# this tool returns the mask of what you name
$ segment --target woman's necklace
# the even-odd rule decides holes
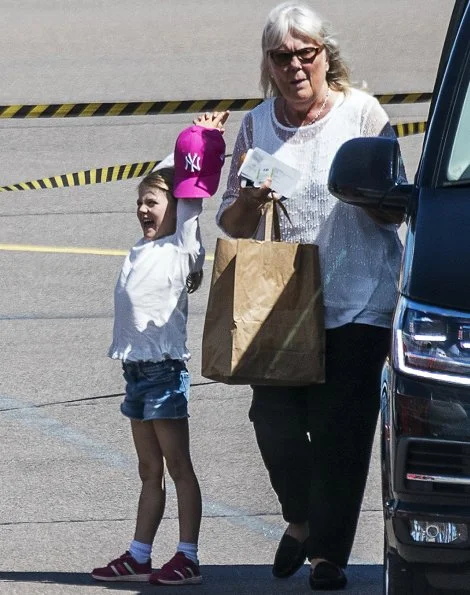
[[[294,128],[311,125],[315,123],[323,112],[327,103],[330,93],[330,87],[328,89],[323,102],[320,108],[311,121],[301,123],[300,126],[297,126],[291,123],[287,116],[286,109],[286,100],[284,99],[282,106],[283,117],[288,125]]]

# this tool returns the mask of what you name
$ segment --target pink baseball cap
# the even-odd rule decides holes
[[[175,169],[173,193],[176,198],[206,198],[212,196],[216,193],[220,180],[221,172],[225,159],[225,142],[220,130],[207,128],[200,126],[194,125],[187,128],[180,133],[176,141],[174,155],[174,165]]]

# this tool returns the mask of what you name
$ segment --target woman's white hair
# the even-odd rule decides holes
[[[329,25],[308,5],[295,2],[285,2],[272,9],[268,16],[262,35],[262,54],[260,83],[265,97],[281,95],[271,76],[269,64],[270,57],[269,52],[280,47],[288,34],[298,37],[305,38],[325,47],[329,66],[326,78],[329,87],[334,90],[346,92],[351,86],[349,69],[343,60],[337,43],[331,33]]]

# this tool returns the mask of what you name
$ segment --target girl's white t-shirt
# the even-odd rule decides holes
[[[204,250],[201,243],[198,218],[202,210],[202,199],[180,199],[177,203],[177,227],[174,234],[153,241],[139,240],[126,257],[115,288],[114,297],[115,314],[114,319],[113,340],[108,352],[109,357],[126,361],[151,361],[158,362],[166,359],[189,360],[190,354],[186,346],[187,334],[188,300],[186,285],[186,278],[191,271],[202,270],[204,259]]]

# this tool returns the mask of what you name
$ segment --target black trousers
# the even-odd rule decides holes
[[[310,532],[307,549],[308,558],[324,558],[346,568],[353,543],[369,468],[370,458],[380,403],[380,378],[381,368],[389,348],[390,329],[361,324],[348,324],[326,332],[326,384],[297,387],[253,386],[253,402],[249,414],[254,427],[259,448],[270,477],[271,483],[279,499],[284,520],[294,523],[309,522]]]

